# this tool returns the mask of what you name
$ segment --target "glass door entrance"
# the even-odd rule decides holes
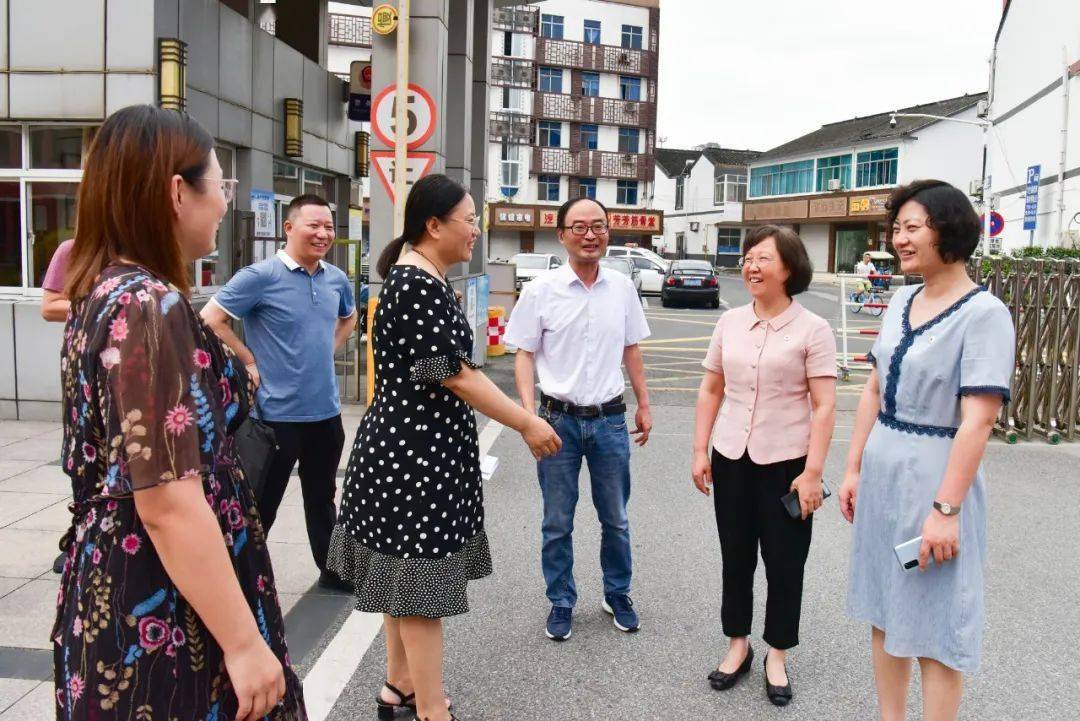
[[[837,229],[835,239],[835,262],[836,266],[835,273],[853,273],[855,265],[863,254],[868,249],[868,234],[865,228],[857,229]]]

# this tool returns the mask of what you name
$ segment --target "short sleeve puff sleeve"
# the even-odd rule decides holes
[[[1005,305],[996,298],[989,298],[967,324],[964,330],[961,358],[959,395],[990,394],[1000,395],[1006,404],[1011,398],[1010,388],[1015,368],[1015,335],[1011,315]]]
[[[463,363],[474,368],[478,366],[471,360],[472,333],[452,292],[445,284],[429,277],[422,271],[399,275],[391,291],[394,306],[391,310],[399,347],[403,351],[408,364],[410,380],[417,383],[437,384],[460,373]]]
[[[209,353],[198,346],[195,335],[194,312],[188,301],[175,290],[157,284],[123,294],[109,316],[107,336],[98,357],[99,372],[105,376],[104,387],[112,398],[105,424],[110,444],[110,470],[105,487],[110,495],[121,495],[208,470],[204,462],[214,451],[213,391],[207,387],[206,372],[212,363]]]

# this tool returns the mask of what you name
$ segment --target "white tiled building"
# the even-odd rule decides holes
[[[635,242],[648,246],[662,230],[662,215],[649,207],[654,175],[651,153],[655,145],[659,16],[659,0],[547,0],[539,4],[495,9],[491,76],[488,186],[490,258],[507,258],[520,251],[562,253],[555,236],[552,210],[572,196],[594,197],[611,210],[612,243]]]
[[[922,118],[898,118],[895,127],[890,122],[890,111],[825,125],[816,131],[769,150],[750,163],[747,200],[743,207],[743,221],[754,226],[766,223],[789,225],[801,234],[816,271],[850,272],[862,251],[886,249],[885,202],[896,185],[927,178],[945,180],[966,192],[983,178],[982,131],[975,125]],[[895,112],[974,120],[985,110],[985,92],[904,108]]]
[[[726,149],[714,143],[690,150],[660,148],[655,151],[656,171],[654,206],[663,211],[665,220],[663,237],[656,243],[658,251],[670,257],[707,259],[720,266],[734,266],[737,262],[742,241],[749,226],[744,223],[742,210],[747,191],[747,164],[760,155],[759,151]]]
[[[1070,0],[1014,0],[1005,4],[995,43],[991,91],[991,110],[995,139],[991,154],[992,193],[998,197],[998,208],[1006,221],[1002,237],[1005,250],[1030,245],[1080,247],[1080,3]],[[1041,168],[1034,235],[1024,228],[1027,170],[1034,165]],[[1065,114],[1066,89],[1071,98]]]

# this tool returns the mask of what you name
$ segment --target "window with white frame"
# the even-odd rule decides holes
[[[53,254],[60,243],[74,236],[77,194],[85,157],[97,126],[66,124],[0,124],[0,288],[26,290],[39,288]]]
[[[617,180],[617,203],[624,205],[636,205],[638,201],[638,182],[629,180]]]
[[[579,197],[596,200],[597,182],[595,178],[579,178]]]
[[[721,205],[727,202],[741,202],[745,201],[747,194],[747,179],[745,175],[731,174],[725,174],[714,178],[714,205]]]
[[[583,37],[584,43],[588,44],[599,45],[601,42],[601,21],[586,19],[583,25]]]
[[[830,181],[836,181],[840,189],[848,190],[851,186],[851,154],[845,154],[817,159],[816,182],[816,192],[826,192],[830,190]]]
[[[620,76],[620,98],[623,100],[640,101],[642,97],[642,80],[640,77],[628,76]]]
[[[680,210],[684,208],[685,182],[686,175],[681,175],[676,177],[675,182],[675,193],[674,210]]]
[[[542,14],[540,31],[541,37],[558,40],[562,40],[564,36],[564,16],[548,14]]]
[[[717,254],[730,255],[740,255],[741,232],[740,228],[717,227]]]
[[[561,141],[562,123],[557,121],[540,121],[538,125],[539,141],[539,145],[543,147],[552,147],[556,148],[561,147]]]
[[[618,131],[618,152],[632,154],[640,153],[640,128],[620,127]]]
[[[894,185],[897,181],[898,149],[894,148],[884,149],[858,153],[856,165],[856,187],[870,187],[886,185]]]
[[[624,24],[621,29],[621,47],[628,49],[642,50],[643,45],[643,30],[641,26],[637,26]]]
[[[505,188],[520,188],[520,171],[521,167],[520,152],[521,146],[505,142],[501,144],[500,177],[500,185]]]
[[[538,73],[538,88],[540,92],[559,93],[563,93],[563,72],[561,68],[545,67],[540,67]]]
[[[560,193],[560,176],[547,174],[542,174],[537,176],[538,184],[538,200],[543,201],[558,201]]]

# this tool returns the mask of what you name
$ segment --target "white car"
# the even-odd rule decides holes
[[[639,297],[642,292],[642,282],[640,273],[630,258],[608,257],[600,258],[600,263],[602,267],[609,268],[624,275],[630,279],[633,283]]]
[[[519,253],[511,258],[510,262],[515,265],[515,285],[517,290],[521,289],[523,285],[540,275],[563,265],[562,259],[552,254],[526,253]]]
[[[624,256],[632,262],[639,272],[640,281],[640,290],[642,294],[652,294],[659,295],[662,289],[664,278],[668,271],[669,265],[662,265],[658,262],[646,257],[636,255]]]
[[[635,246],[629,246],[609,245],[607,249],[606,255],[610,257],[619,257],[630,258],[639,257],[648,259],[652,261],[663,268],[664,273],[668,272],[670,265],[670,261],[651,250]]]

